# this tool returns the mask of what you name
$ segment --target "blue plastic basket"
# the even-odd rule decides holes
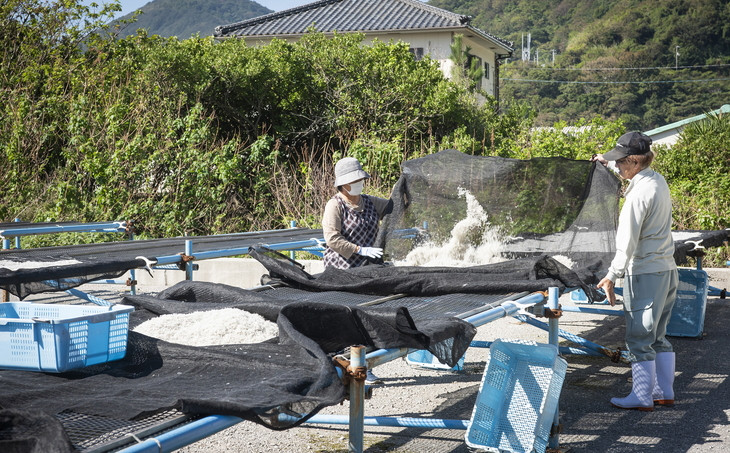
[[[679,280],[677,296],[667,328],[667,335],[682,337],[700,337],[703,332],[709,280],[706,271],[694,269],[678,269]]]
[[[490,346],[490,354],[470,422],[465,435],[466,444],[472,447],[491,451],[524,452],[545,452],[548,442],[568,363],[558,355],[558,349],[553,345],[524,341],[497,340]]]
[[[406,355],[407,364],[419,366],[424,368],[441,370],[460,371],[464,369],[465,356],[461,357],[455,366],[451,367],[440,362],[433,354],[426,350],[419,350]]]
[[[586,294],[582,289],[577,289],[570,292],[571,301],[577,304],[588,304],[590,303]],[[603,301],[596,301],[592,304],[601,305],[608,305],[609,303],[608,299],[604,299]]]
[[[0,369],[8,369],[53,372],[60,372],[123,358],[126,353],[129,319],[129,313],[135,309],[131,306],[115,305],[106,307],[98,306],[90,306],[22,303],[0,303]]]

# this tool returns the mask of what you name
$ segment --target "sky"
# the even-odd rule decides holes
[[[273,11],[279,11],[310,3],[316,0],[252,0],[257,3]],[[132,12],[140,8],[152,0],[121,0],[122,11],[118,16],[122,16]],[[104,0],[94,0],[99,4],[104,3]]]

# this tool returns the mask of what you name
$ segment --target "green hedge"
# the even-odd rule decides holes
[[[332,162],[345,154],[358,157],[374,177],[369,191],[385,196],[400,174],[400,162],[451,147],[474,155],[496,155],[523,159],[545,156],[585,159],[608,148],[625,129],[621,121],[582,119],[567,135],[559,123],[554,128],[532,130],[535,112],[523,103],[503,98],[500,113],[493,98],[444,79],[435,60],[414,60],[406,44],[377,42],[364,46],[362,34],[327,36],[313,31],[294,44],[278,40],[257,48],[237,39],[221,41],[197,37],[180,41],[141,34],[116,40],[103,25],[118,5],[114,3],[95,13],[78,0],[8,0],[0,5],[0,163],[5,173],[0,184],[0,220],[57,221],[135,220],[145,237],[210,234],[287,227],[291,219],[303,226],[317,227],[325,200],[332,195]],[[728,224],[728,120],[719,120],[689,129],[678,146],[660,153],[656,163],[669,179],[675,198],[677,225],[683,228],[725,228]]]

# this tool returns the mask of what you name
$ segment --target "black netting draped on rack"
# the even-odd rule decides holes
[[[606,270],[615,250],[614,243],[621,183],[613,173],[596,163],[559,158],[535,158],[528,160],[472,156],[453,150],[444,150],[436,154],[404,162],[401,177],[393,189],[394,211],[384,219],[378,241],[391,260],[405,259],[417,246],[424,243],[437,244],[447,241],[458,223],[468,215],[467,196],[473,196],[488,217],[482,228],[491,228],[501,243],[499,254],[504,260],[539,255],[555,257],[582,276],[588,283],[597,282],[595,275]]]
[[[293,287],[316,291],[344,291],[355,293],[384,295],[401,294],[416,296],[432,296],[455,293],[476,294],[505,294],[527,291],[543,291],[552,286],[563,290],[567,288],[581,288],[594,300],[601,300],[604,296],[596,291],[593,285],[587,284],[579,274],[548,255],[531,256],[486,265],[463,267],[434,267],[371,265],[347,269],[328,267],[320,274],[310,275],[299,266],[293,265],[290,259],[278,252],[261,247],[255,247],[248,252],[270,272],[263,283],[280,282]]]
[[[100,243],[29,249],[13,249],[0,251],[0,287],[22,299],[29,295],[43,292],[62,291],[92,281],[119,277],[129,270],[145,267],[146,261],[140,257],[153,261],[158,258],[183,254],[186,249],[186,241],[193,242],[193,253],[201,251],[207,252],[234,249],[240,249],[242,255],[250,246],[263,243],[272,244],[304,241],[323,236],[321,230],[301,229],[290,229],[208,236],[196,236]]]
[[[170,343],[130,331],[126,356],[120,360],[57,374],[6,370],[0,372],[3,390],[0,394],[0,420],[7,421],[0,429],[0,450],[3,446],[3,433],[19,433],[40,416],[69,412],[125,420],[141,418],[173,407],[190,414],[235,415],[279,430],[298,425],[323,407],[340,403],[347,393],[332,360],[334,355],[345,352],[350,345],[366,345],[375,348],[404,348],[427,349],[452,367],[465,352],[476,332],[472,324],[450,317],[432,318],[416,322],[405,308],[396,306],[380,307],[359,307],[354,305],[296,301],[261,292],[212,283],[184,281],[155,296],[126,296],[121,303],[136,306],[129,323],[132,328],[155,316],[174,313],[191,313],[232,307],[263,314],[277,322],[280,336],[261,343],[198,347]],[[279,420],[279,413],[303,417],[297,422]],[[48,431],[56,433],[58,446],[66,442],[63,431]]]

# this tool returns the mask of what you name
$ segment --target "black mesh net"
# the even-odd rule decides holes
[[[495,261],[545,254],[558,259],[580,275],[588,283],[595,281],[595,274],[606,269],[613,255],[620,186],[620,180],[602,166],[586,161],[578,161],[561,158],[538,158],[527,160],[470,156],[454,150],[445,150],[436,154],[404,163],[402,175],[393,190],[394,212],[385,218],[379,241],[391,260],[404,260],[421,244],[444,244],[453,239],[455,227],[469,216],[470,200],[483,210],[483,218],[466,233],[468,242],[473,246],[483,242],[488,229],[495,244],[492,250],[474,249],[479,253],[493,253]]]
[[[119,277],[129,270],[144,267],[145,261],[140,256],[153,260],[157,258],[182,254],[185,250],[185,243],[189,240],[193,242],[193,253],[240,249],[242,255],[251,246],[261,244],[293,243],[322,237],[322,230],[300,229],[289,229],[224,235],[187,237],[128,241],[30,249],[15,249],[0,252],[0,287],[22,299],[31,294],[56,291],[61,291],[81,285],[90,281]]]
[[[365,345],[374,348],[404,348],[427,349],[452,367],[464,353],[476,331],[471,324],[452,317],[431,316],[416,322],[407,309],[394,304],[370,307],[349,303],[302,302],[273,295],[271,291],[251,291],[219,284],[185,281],[156,296],[127,296],[121,302],[135,307],[130,320],[131,328],[155,316],[173,313],[191,313],[233,307],[261,314],[277,322],[280,336],[261,343],[198,347],[170,343],[130,331],[126,356],[120,360],[57,374],[19,371],[0,371],[3,390],[0,394],[0,416],[8,410],[6,425],[0,425],[0,449],[15,442],[37,422],[37,416],[73,413],[122,420],[141,419],[173,408],[188,414],[235,415],[279,430],[298,425],[323,407],[341,402],[347,393],[331,359],[353,345]],[[56,438],[60,445],[68,443],[63,431],[50,429],[47,436]],[[281,413],[301,417],[298,422],[282,421],[278,418]],[[347,302],[347,294],[341,293],[338,300]]]

